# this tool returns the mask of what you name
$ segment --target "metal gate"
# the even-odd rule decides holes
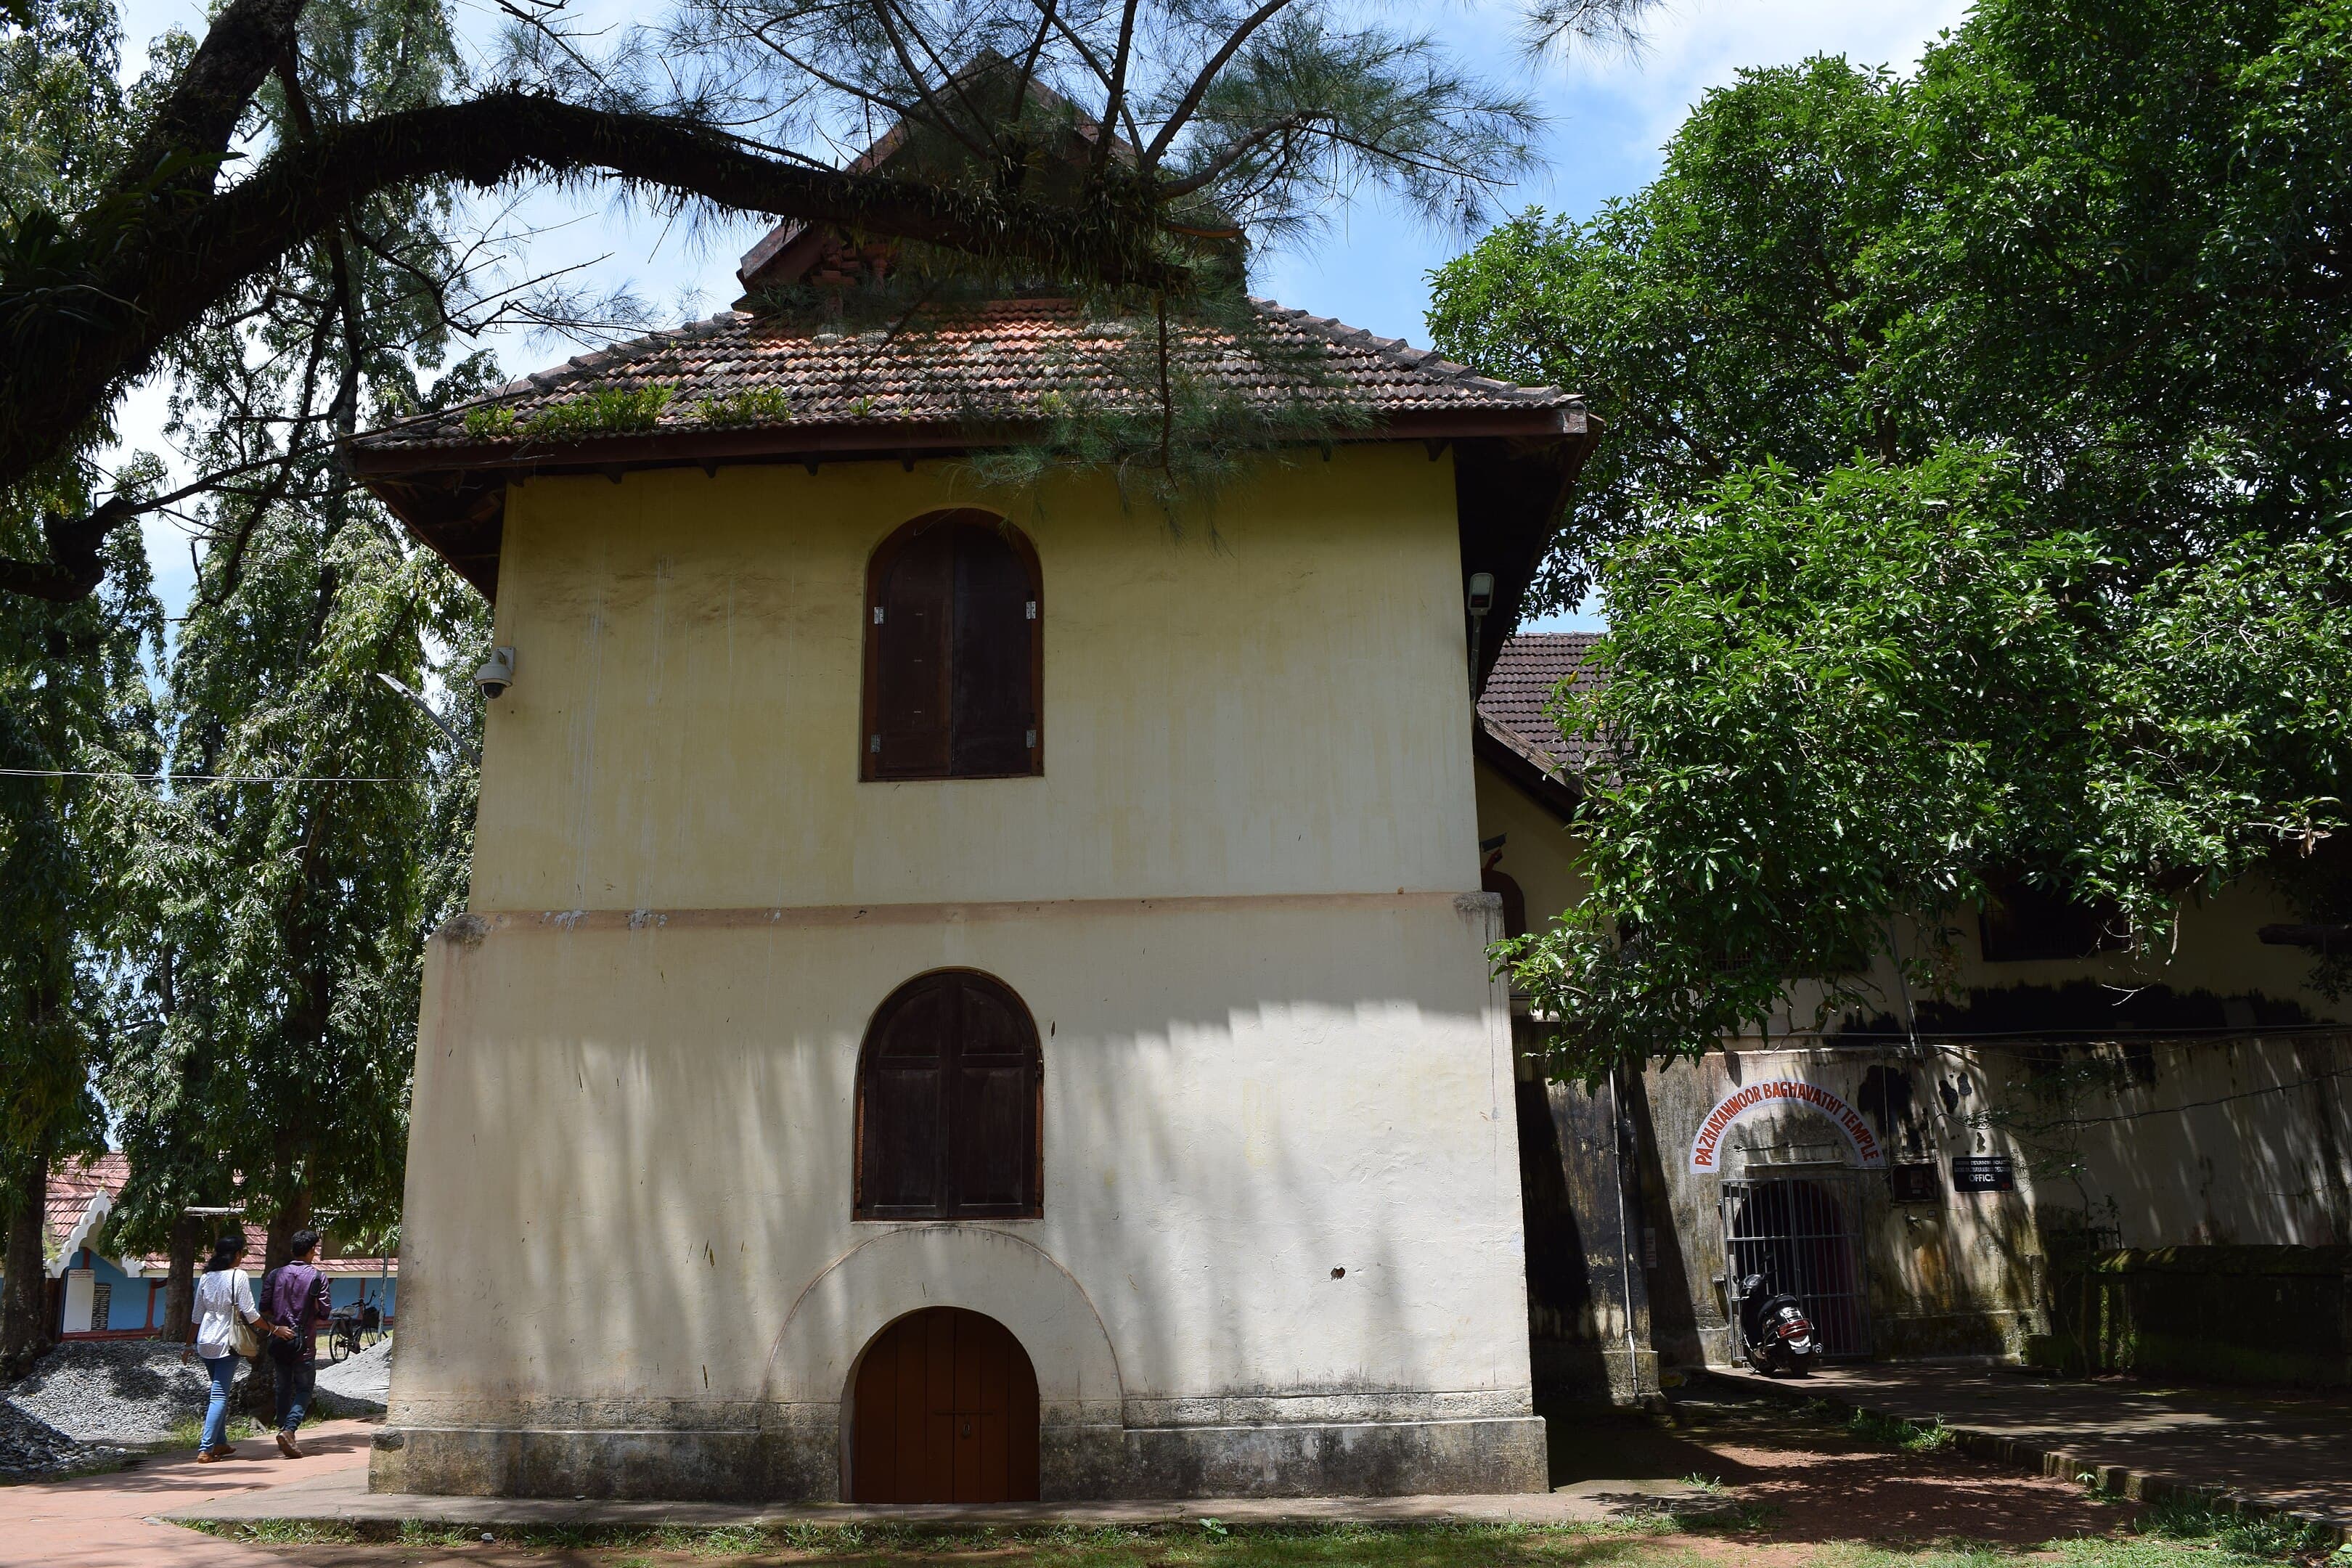
[[[1864,1251],[1860,1230],[1860,1194],[1851,1173],[1828,1172],[1797,1176],[1726,1178],[1721,1184],[1720,1214],[1727,1264],[1727,1296],[1736,1300],[1738,1280],[1749,1274],[1765,1274],[1770,1289],[1796,1294],[1822,1336],[1826,1358],[1867,1358],[1871,1352]]]

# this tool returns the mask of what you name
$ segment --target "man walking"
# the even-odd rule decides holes
[[[271,1273],[265,1292],[264,1313],[271,1336],[268,1348],[273,1359],[278,1446],[288,1458],[303,1457],[294,1439],[315,1389],[315,1339],[318,1326],[331,1311],[328,1283],[317,1265],[321,1238],[317,1231],[304,1228],[291,1237],[292,1260]]]

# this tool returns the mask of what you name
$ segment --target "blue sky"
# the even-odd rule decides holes
[[[1843,54],[1860,63],[1910,66],[1941,29],[1958,25],[1967,10],[1961,0],[1670,0],[1653,15],[1648,47],[1637,59],[1591,58],[1525,68],[1514,58],[1510,39],[1514,7],[1481,0],[1421,6],[1424,24],[1499,74],[1514,75],[1540,99],[1550,119],[1541,173],[1504,198],[1510,211],[1533,205],[1582,217],[1610,197],[1636,192],[1657,171],[1660,149],[1692,104],[1744,67],[1791,63],[1819,53]],[[1415,342],[1426,342],[1427,274],[1467,246],[1463,234],[1432,232],[1370,198],[1335,214],[1320,237],[1258,260],[1255,288],[1288,304]],[[524,219],[552,230],[533,246],[530,268],[580,264],[582,279],[604,287],[625,283],[680,320],[724,307],[735,297],[733,266],[763,226],[733,221],[691,235],[600,202],[541,196],[526,205]],[[200,30],[204,8],[191,0],[131,0],[124,6],[127,68],[136,71],[148,40],[173,24]],[[175,524],[156,519],[147,531],[160,588],[175,616],[190,587],[188,543]],[[121,416],[124,446],[173,456],[163,437],[163,390],[151,385],[133,394]],[[578,349],[509,333],[492,344],[510,374],[556,363]],[[489,37],[499,14],[487,0],[457,0],[468,34]],[[635,9],[623,0],[574,0],[572,16],[625,22]],[[1551,629],[1599,624],[1579,616],[1543,623]]]

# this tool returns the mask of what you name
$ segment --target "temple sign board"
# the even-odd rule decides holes
[[[1802,1080],[1783,1079],[1760,1081],[1737,1088],[1718,1100],[1702,1121],[1690,1148],[1688,1170],[1698,1174],[1719,1173],[1723,1140],[1738,1122],[1758,1112],[1794,1106],[1812,1110],[1833,1124],[1853,1152],[1856,1165],[1878,1169],[1885,1163],[1885,1151],[1865,1118],[1833,1091]]]

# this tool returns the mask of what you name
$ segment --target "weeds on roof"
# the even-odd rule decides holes
[[[463,426],[467,435],[485,439],[570,439],[592,435],[650,429],[673,399],[673,387],[651,386],[634,389],[610,388],[590,392],[570,401],[552,405],[523,418],[511,405],[494,405],[470,409],[464,416]]]
[[[692,416],[704,424],[717,426],[745,426],[785,423],[793,417],[789,400],[781,390],[773,388],[751,388],[723,396],[706,396],[692,405]]]

